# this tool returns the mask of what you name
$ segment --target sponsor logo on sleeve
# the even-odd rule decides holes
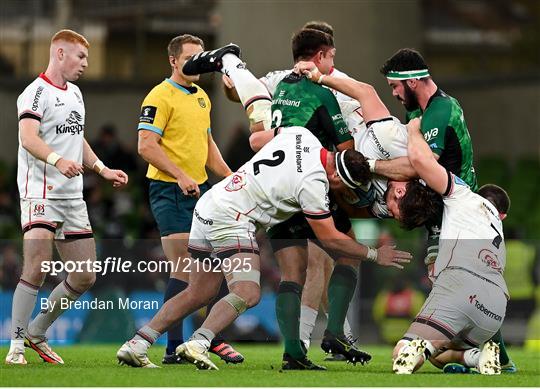
[[[32,108],[33,111],[37,111],[39,106],[39,100],[44,89],[44,87],[43,86],[39,86],[36,91],[36,93],[33,101]]]
[[[204,98],[198,98],[198,102],[201,107],[202,108],[206,108],[206,103]]]
[[[153,124],[154,122],[157,111],[157,107],[153,106],[143,106],[141,110],[140,119],[138,120],[142,123],[144,123]]]

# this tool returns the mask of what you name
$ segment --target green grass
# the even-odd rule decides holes
[[[56,366],[43,363],[33,351],[27,349],[28,366],[8,366],[1,363],[0,372],[0,386],[203,386],[207,387],[216,386],[322,386],[326,387],[341,386],[444,386],[448,387],[471,386],[540,386],[540,358],[538,353],[512,348],[510,352],[519,369],[518,373],[498,376],[462,375],[446,375],[429,365],[425,365],[419,372],[409,376],[398,376],[391,374],[390,347],[382,346],[370,346],[364,347],[373,354],[373,361],[365,366],[348,364],[341,362],[323,362],[324,356],[321,350],[314,349],[310,352],[313,361],[327,365],[328,371],[320,372],[280,372],[281,347],[277,345],[265,345],[239,344],[238,349],[246,356],[246,361],[241,365],[228,365],[217,361],[220,371],[197,371],[193,365],[166,366],[161,369],[137,369],[117,365],[115,355],[116,349],[121,345],[80,345],[54,348],[67,363],[63,366]],[[159,364],[163,352],[162,347],[153,347],[150,351],[150,359]],[[0,351],[2,357],[8,352],[4,346]],[[215,355],[211,357],[214,361],[218,359]]]

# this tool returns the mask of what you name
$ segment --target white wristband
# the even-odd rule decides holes
[[[58,154],[54,152],[52,152],[47,156],[46,161],[47,163],[53,166],[55,166],[59,159],[60,159],[63,157]]]
[[[92,168],[94,171],[97,166],[98,170],[97,173],[100,174],[106,167],[102,161],[98,159],[93,165]]]
[[[321,84],[323,79],[325,76],[326,75],[322,74],[321,75],[317,81],[318,84]]]
[[[377,249],[373,248],[372,248],[368,246],[368,251],[366,257],[369,260],[373,262],[375,262],[377,261],[378,253]]]
[[[369,167],[369,169],[371,173],[375,173],[375,168],[376,160],[374,159],[369,159],[367,160]]]

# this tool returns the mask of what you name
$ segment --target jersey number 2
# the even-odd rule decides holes
[[[260,172],[260,165],[264,165],[273,167],[279,165],[284,161],[285,157],[285,153],[281,150],[276,150],[273,154],[274,159],[264,159],[257,161],[253,162],[254,175],[258,175]]]

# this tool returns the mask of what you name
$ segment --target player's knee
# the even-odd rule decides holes
[[[70,284],[78,291],[82,292],[86,291],[91,288],[94,284],[96,280],[96,274],[92,272],[86,272],[82,273],[78,273],[74,276],[73,272],[70,276]]]
[[[246,305],[244,310],[252,307],[258,304],[260,300],[260,288],[258,284],[251,282],[243,282],[236,284],[231,287],[231,293],[229,296],[234,295],[232,298],[234,301],[234,296],[238,297],[241,300],[236,300],[240,303],[240,307]]]
[[[269,96],[267,99],[265,98],[258,99],[254,101],[246,107],[246,111],[249,119],[252,131],[255,124],[256,125],[263,130],[267,130],[271,129],[271,123],[272,119],[271,114],[271,108],[272,102]]]

